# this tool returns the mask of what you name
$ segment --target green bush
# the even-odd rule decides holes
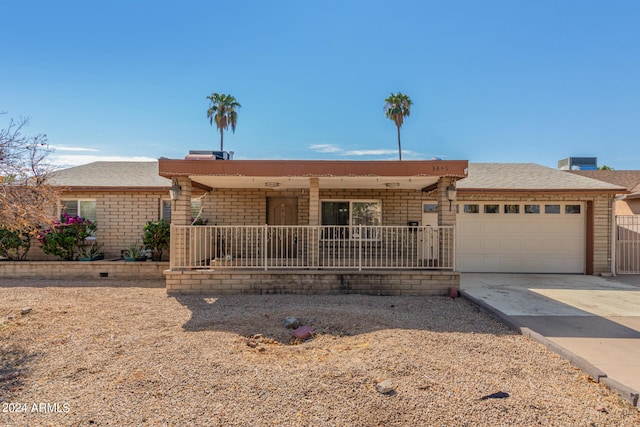
[[[38,236],[43,252],[57,257],[64,260],[75,260],[78,251],[84,244],[86,238],[91,236],[97,229],[97,225],[89,220],[76,216],[70,216],[64,213],[60,221],[55,221],[50,228],[40,233]]]
[[[170,244],[170,223],[162,218],[161,220],[148,222],[143,228],[143,242],[146,248],[153,251],[152,259],[155,261],[162,261],[163,251],[169,248]]]
[[[0,257],[6,258],[10,260],[24,260],[31,246],[31,234],[16,230],[14,231],[4,228],[0,228]]]

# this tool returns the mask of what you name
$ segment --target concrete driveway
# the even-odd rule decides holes
[[[462,273],[461,278],[461,288],[463,295],[490,311],[516,329],[547,346],[552,350],[571,361],[591,376],[594,380],[603,382],[619,392],[625,399],[637,406],[640,387],[640,276],[620,276],[613,278],[579,275],[539,274],[504,274]]]

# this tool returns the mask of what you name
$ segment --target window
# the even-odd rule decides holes
[[[475,214],[479,213],[479,205],[477,204],[465,204],[464,207],[464,213],[470,213]]]
[[[504,205],[504,213],[507,214],[519,214],[520,212],[520,205],[516,204],[508,204]]]
[[[381,205],[379,201],[321,201],[321,224],[327,226],[337,226],[335,227],[327,227],[324,232],[326,237],[333,236],[333,238],[348,239],[350,236],[348,226],[381,226]],[[364,238],[375,238],[373,229],[363,230]],[[353,230],[352,235],[353,238],[358,238],[357,231]]]
[[[525,211],[524,209],[525,214],[539,214],[540,212],[540,205],[536,204],[525,204]]]
[[[581,206],[579,205],[565,205],[565,214],[580,214],[581,208],[580,210]]]
[[[381,225],[381,207],[379,201],[323,201],[321,204],[321,221],[322,225],[340,225],[344,226],[351,225],[351,226],[358,225],[377,226]]]
[[[499,205],[495,204],[490,204],[492,205],[484,205],[484,213],[487,214],[495,214],[499,213]]]
[[[166,221],[171,221],[172,204],[172,200],[162,200],[161,205],[161,218],[168,220]],[[198,199],[192,199],[191,204],[191,217],[195,219],[200,211],[201,205],[201,201],[198,197]]]
[[[63,211],[64,212],[71,216],[79,216],[93,222],[96,222],[96,200],[61,200],[61,215]]]
[[[556,204],[552,205],[545,205],[545,214],[560,214],[560,206],[559,204]]]
[[[423,212],[426,213],[437,213],[437,211],[438,205],[436,204],[427,203],[423,204]]]

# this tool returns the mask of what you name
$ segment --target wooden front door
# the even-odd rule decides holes
[[[297,197],[267,197],[267,224],[270,226],[277,226],[271,228],[268,243],[269,257],[276,258],[297,258],[297,233],[295,229],[287,226],[291,226],[298,225],[298,201]]]

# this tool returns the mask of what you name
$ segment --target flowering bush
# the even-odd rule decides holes
[[[83,245],[86,238],[92,235],[97,230],[97,224],[78,216],[73,216],[63,213],[60,220],[54,220],[50,228],[38,234],[38,238],[44,253],[53,255],[64,260],[75,260],[78,249]]]
[[[30,248],[32,235],[26,232],[18,230],[10,230],[0,226],[0,257],[6,258],[10,260],[24,260]]]

